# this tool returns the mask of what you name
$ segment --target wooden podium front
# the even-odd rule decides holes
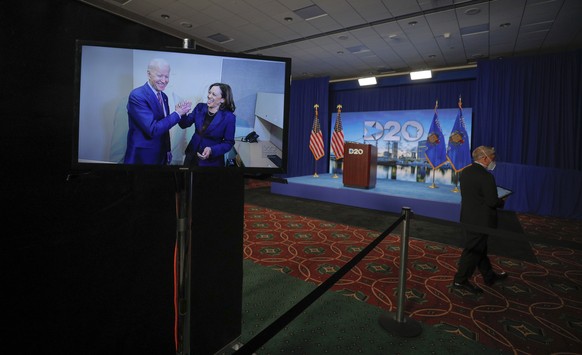
[[[374,188],[376,184],[377,158],[377,148],[369,144],[350,143],[346,143],[344,147],[343,178],[343,185],[347,187],[366,188],[364,189]]]

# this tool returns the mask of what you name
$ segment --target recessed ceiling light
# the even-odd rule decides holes
[[[342,35],[337,38],[340,40],[347,40],[349,37],[346,35]]]
[[[289,22],[293,22],[293,18],[291,17],[286,17],[285,16],[284,21]]]
[[[436,58],[436,55],[432,54],[427,57],[431,58]]]
[[[185,28],[192,28],[193,25],[191,23],[187,22],[181,22],[180,25]]]
[[[161,16],[160,14],[161,18],[166,20],[170,19],[170,16],[166,14],[161,14]]]
[[[465,10],[464,13],[469,16],[475,15],[481,12],[481,10],[477,8],[472,8]]]
[[[503,23],[502,25],[501,23],[499,27],[501,28],[505,28],[510,27],[511,23]]]
[[[414,26],[419,23],[416,21],[412,21],[408,23],[408,25],[413,26]]]
[[[339,54],[344,54],[344,51],[340,50],[335,53]]]

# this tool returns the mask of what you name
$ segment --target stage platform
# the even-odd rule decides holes
[[[288,184],[275,183],[271,184],[271,192],[277,194],[303,198],[396,213],[400,213],[403,207],[410,207],[414,214],[422,216],[446,220],[459,223],[461,195],[457,192],[453,192],[454,186],[450,185],[437,185],[437,188],[428,188],[432,184],[385,179],[378,179],[375,188],[367,189],[344,187],[341,174],[335,179],[332,174],[319,174],[318,178],[312,175],[287,178]]]

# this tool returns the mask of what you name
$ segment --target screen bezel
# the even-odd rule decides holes
[[[144,45],[139,45],[83,40],[76,40],[75,61],[75,88],[72,149],[72,168],[76,170],[110,170],[133,171],[139,170],[176,171],[197,171],[231,169],[238,169],[247,174],[279,174],[286,173],[288,150],[289,107],[290,99],[291,71],[291,58],[223,52],[217,52],[175,47],[156,47]],[[127,164],[113,161],[109,162],[80,160],[79,153],[81,134],[81,128],[83,114],[81,105],[82,99],[81,84],[85,84],[82,77],[83,67],[83,49],[89,47],[100,47],[133,51],[151,51],[152,57],[156,56],[160,57],[165,55],[174,56],[188,56],[221,60],[230,59],[247,61],[251,64],[265,62],[279,63],[284,65],[284,77],[280,79],[283,86],[283,126],[279,144],[280,146],[282,163],[280,168],[274,165],[268,166],[250,166],[216,167],[173,165],[153,165]],[[146,67],[134,69],[132,65],[130,69],[134,71],[142,70],[144,76],[137,78],[132,77],[132,81],[143,83],[147,82]],[[222,82],[222,79],[204,83],[204,91],[212,82]],[[238,110],[237,95],[233,87],[233,95],[237,104],[236,116]],[[253,127],[245,127],[243,131],[243,136],[247,134],[245,130],[254,131]],[[103,80],[117,80],[113,75]],[[217,75],[221,78],[224,74],[221,70]],[[204,96],[201,102],[205,102],[205,92],[199,94]],[[236,133],[235,140],[242,140]],[[111,135],[115,135],[115,128],[113,128]],[[206,70],[203,68],[191,70]],[[253,116],[253,121],[259,119]],[[194,107],[197,102],[193,102]]]

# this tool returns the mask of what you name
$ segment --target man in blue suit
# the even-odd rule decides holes
[[[189,112],[191,108],[191,102],[182,102],[177,104],[173,112],[169,111],[168,97],[163,91],[169,83],[170,65],[163,59],[153,59],[149,64],[147,69],[148,81],[143,86],[133,89],[129,96],[127,107],[129,123],[129,128],[127,138],[127,146],[124,160],[124,164],[144,164],[165,165],[170,164],[172,160],[169,130],[177,124],[181,117]]]

